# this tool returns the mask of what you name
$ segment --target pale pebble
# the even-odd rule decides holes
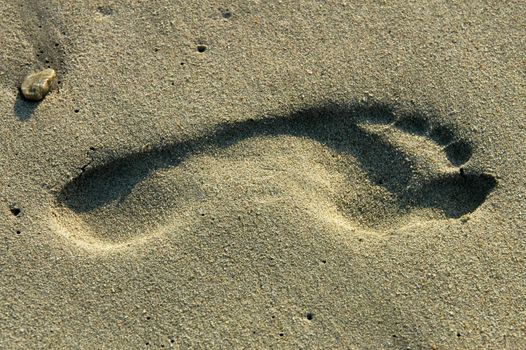
[[[24,80],[21,86],[21,90],[24,97],[29,100],[35,101],[39,101],[43,99],[50,90],[54,87],[57,80],[57,75],[54,69],[48,68],[41,71],[29,74]]]

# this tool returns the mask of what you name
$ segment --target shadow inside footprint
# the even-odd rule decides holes
[[[400,129],[404,133],[423,135],[440,147],[452,166],[459,166],[469,160],[472,148],[468,141],[455,139],[455,133],[443,126],[431,126],[429,117],[412,112],[410,116],[396,115],[392,107],[386,104],[359,104],[328,104],[299,111],[291,115],[223,124],[217,127],[214,132],[185,142],[180,142],[150,150],[129,155],[115,156],[99,165],[86,170],[67,184],[58,195],[58,200],[74,212],[84,214],[109,206],[119,207],[137,185],[158,170],[177,166],[192,156],[228,148],[242,141],[257,137],[268,137],[289,136],[311,139],[345,157],[355,159],[360,165],[372,183],[379,184],[396,199],[401,212],[421,208],[429,208],[441,211],[447,218],[456,218],[476,210],[485,200],[496,184],[495,178],[487,174],[465,174],[460,171],[434,174],[431,178],[419,178],[416,161],[387,140],[360,127],[360,123],[380,124]]]
[[[407,206],[416,205],[420,207],[433,208],[440,208],[448,218],[458,218],[474,211],[484,202],[489,192],[495,187],[496,183],[495,177],[485,174],[473,175],[475,174],[463,175],[459,173],[437,178],[424,184],[415,190],[407,192],[405,202]]]

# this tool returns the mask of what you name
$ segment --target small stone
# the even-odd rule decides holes
[[[21,86],[21,90],[23,95],[26,99],[34,101],[38,101],[42,100],[49,91],[56,85],[57,79],[57,75],[54,69],[49,68],[41,71],[29,74],[24,80]]]

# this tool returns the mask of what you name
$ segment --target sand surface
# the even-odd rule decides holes
[[[0,147],[0,348],[115,349],[121,348],[324,349],[526,349],[526,128],[524,112],[526,105],[526,6],[523,1],[454,3],[437,1],[210,1],[1,1],[0,5]],[[60,86],[39,103],[23,101],[18,90],[25,74],[50,66],[58,72]]]

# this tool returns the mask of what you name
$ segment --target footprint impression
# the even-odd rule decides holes
[[[451,128],[437,124],[426,114],[415,112],[401,112],[386,104],[328,104],[299,111],[291,115],[222,124],[211,133],[194,139],[124,156],[117,156],[85,169],[58,192],[55,214],[57,226],[65,236],[84,246],[101,249],[127,246],[161,234],[178,232],[178,226],[197,219],[212,207],[228,210],[228,203],[236,203],[237,207],[255,207],[259,205],[291,205],[299,203],[311,214],[331,220],[336,216],[353,230],[381,234],[409,225],[430,220],[457,219],[478,209],[496,185],[496,179],[489,174],[471,172],[462,167],[472,156],[472,146],[469,141],[458,138]]]

